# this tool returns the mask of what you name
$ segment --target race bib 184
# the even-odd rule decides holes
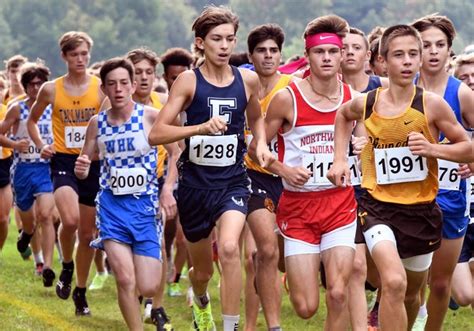
[[[412,154],[408,147],[397,147],[399,148],[378,149],[374,149],[376,175],[377,179],[377,184],[388,184],[408,182],[421,181],[427,178],[428,172],[426,158]]]
[[[66,126],[65,129],[65,138],[64,136],[66,148],[82,148],[84,143],[86,131],[87,127],[85,126]]]
[[[205,136],[201,135],[190,137],[189,156],[190,161],[196,164],[204,166],[212,166],[223,167],[232,165],[236,163],[237,147],[237,134],[232,135],[212,136]]]

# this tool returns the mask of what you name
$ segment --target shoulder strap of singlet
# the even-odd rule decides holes
[[[412,102],[411,107],[412,108],[417,110],[421,112],[422,113],[424,113],[424,106],[423,99],[424,89],[420,87],[416,86],[415,95]]]
[[[378,92],[379,88],[372,90],[367,93],[365,101],[365,105],[364,114],[365,112],[364,120],[367,120],[370,116],[372,114],[374,105],[377,97]]]

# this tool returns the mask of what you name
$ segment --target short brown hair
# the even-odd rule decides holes
[[[146,47],[141,47],[136,49],[135,49],[128,52],[126,56],[133,64],[135,64],[142,61],[142,60],[146,60],[150,62],[151,65],[155,68],[159,61],[160,60],[156,53],[150,49]]]
[[[167,71],[167,67],[173,65],[180,66],[184,66],[190,68],[194,61],[194,57],[190,52],[183,48],[174,47],[176,48],[171,48],[166,51],[161,57],[161,63],[163,67],[165,72]]]
[[[69,31],[62,35],[59,41],[59,45],[62,53],[65,54],[79,46],[83,42],[85,42],[90,50],[93,45],[93,41],[91,37],[87,33],[79,31]]]
[[[51,73],[48,67],[46,67],[43,61],[37,59],[36,63],[26,62],[22,67],[20,73],[20,80],[23,87],[26,92],[26,90],[28,85],[34,78],[38,77],[44,82],[48,81]]]
[[[17,54],[4,61],[7,72],[8,71],[13,68],[17,68],[22,66],[22,65],[28,61],[28,58],[25,57],[19,54]]]
[[[457,78],[459,74],[459,72],[458,71],[461,66],[466,65],[474,65],[474,53],[469,53],[471,54],[462,54],[457,57],[454,61],[454,76]]]
[[[369,43],[365,34],[362,30],[359,29],[354,27],[350,27],[349,32],[349,34],[353,34],[358,35],[362,37],[364,41],[364,45],[366,46],[366,50],[369,50]]]
[[[285,36],[282,28],[278,24],[268,23],[270,24],[265,24],[254,27],[250,32],[247,38],[248,52],[252,54],[257,44],[270,39],[274,41],[277,45],[280,51],[281,52],[284,41]]]
[[[383,33],[380,39],[379,53],[382,57],[386,59],[389,49],[389,45],[392,40],[398,37],[409,36],[414,37],[417,41],[419,47],[420,55],[422,51],[422,40],[420,34],[416,29],[411,26],[407,25],[395,25],[386,29]]]
[[[234,34],[236,34],[239,26],[239,19],[237,15],[232,12],[229,8],[222,6],[217,7],[217,6],[212,5],[210,6],[206,6],[199,16],[195,20],[192,25],[192,29],[195,33],[195,38],[200,38],[204,39],[211,29],[217,26],[224,24],[232,24],[234,27]],[[195,47],[194,51],[199,54],[203,52]]]
[[[374,40],[379,39],[385,30],[386,28],[379,26],[377,26],[373,28],[368,35],[367,39],[370,45]]]
[[[432,27],[437,28],[443,32],[446,35],[449,48],[451,48],[453,40],[456,35],[456,31],[453,23],[448,17],[436,14],[433,14],[422,17],[411,24],[414,28],[420,32],[420,33]]]
[[[107,75],[112,71],[118,68],[123,68],[127,70],[128,71],[131,82],[135,81],[134,80],[134,68],[132,63],[129,59],[122,57],[116,57],[105,61],[103,65],[100,70],[100,77],[103,85],[104,83],[105,85]]]
[[[321,33],[333,33],[338,35],[339,37],[344,38],[349,31],[349,26],[346,20],[336,15],[326,15],[317,18],[308,23],[305,29],[303,36],[305,38],[310,35]]]

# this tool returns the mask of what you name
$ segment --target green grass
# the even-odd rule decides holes
[[[118,307],[114,279],[110,276],[103,290],[88,292],[88,300],[93,316],[78,318],[74,317],[74,306],[71,298],[65,301],[58,298],[54,292],[54,288],[44,288],[40,277],[34,275],[33,261],[23,261],[16,250],[16,227],[12,221],[7,242],[3,250],[0,254],[0,330],[127,330]],[[322,330],[325,313],[324,297],[322,297],[320,309],[315,317],[306,321],[297,317],[293,310],[285,292],[283,299],[281,319],[283,330]],[[185,330],[190,330],[191,322],[191,312],[186,304],[184,296],[172,298],[165,296],[165,307],[176,331]],[[469,308],[461,308],[456,312],[448,311],[444,330],[474,330],[474,316]],[[220,316],[219,293],[217,286],[217,276],[215,276],[210,286],[211,301],[213,305],[214,316],[219,330],[222,324]],[[259,330],[266,330],[265,320],[260,312],[257,326]],[[58,276],[60,268],[56,255],[54,269]],[[244,309],[242,304],[241,309],[241,324],[243,325]],[[146,325],[145,330],[154,330],[152,326]],[[183,280],[183,289],[187,284],[187,280]],[[91,279],[95,271],[91,271]]]

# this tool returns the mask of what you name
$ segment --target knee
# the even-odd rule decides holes
[[[454,297],[453,295],[454,299],[459,306],[465,307],[474,303],[474,293],[462,292],[455,296]]]
[[[156,294],[158,289],[159,283],[158,281],[149,281],[145,284],[140,284],[138,287],[140,294],[145,297],[150,298],[154,297]]]
[[[213,274],[212,269],[208,271],[197,271],[197,270],[193,268],[193,279],[199,283],[208,283],[211,279]]]
[[[365,259],[357,258],[357,256],[356,256],[353,263],[353,267],[351,275],[352,280],[353,279],[358,280],[362,283],[364,283],[367,277],[367,267]]]
[[[89,245],[89,244],[94,238],[94,233],[92,229],[86,229],[82,228],[78,230],[79,245],[80,244],[82,244]]]
[[[340,285],[336,286],[330,286],[327,290],[326,297],[328,306],[332,308],[333,309],[338,307],[340,308],[344,306],[347,302],[348,295],[347,290],[341,283]]]
[[[38,222],[42,224],[46,224],[53,223],[52,212],[53,211],[41,209],[43,210],[38,211],[36,214]]]
[[[303,319],[308,319],[312,317],[317,312],[318,306],[316,302],[314,303],[309,302],[306,300],[300,299],[302,300],[292,300],[293,306],[298,316]]]
[[[220,261],[223,265],[227,262],[239,260],[240,253],[239,250],[239,246],[237,242],[224,242],[219,245],[219,257]]]
[[[432,278],[430,281],[430,293],[432,293],[436,295],[449,295],[451,288],[450,289],[451,281],[450,277],[443,277],[441,278]]]
[[[406,292],[407,284],[406,275],[399,273],[393,273],[386,278],[388,279],[383,279],[382,282],[383,293],[390,297],[394,298],[398,300],[400,299],[404,299]]]
[[[75,222],[71,220],[67,221],[62,221],[61,227],[61,231],[67,233],[71,234],[75,234],[75,233],[77,229],[77,222]]]
[[[278,248],[276,245],[268,244],[267,245],[263,245],[257,252],[258,263],[267,264],[277,264],[279,256]]]
[[[117,270],[119,271],[114,270],[115,280],[116,278],[117,287],[122,290],[129,291],[135,291],[136,286],[136,282],[135,277],[133,271],[127,272],[123,270]],[[143,293],[140,294],[144,295]]]

